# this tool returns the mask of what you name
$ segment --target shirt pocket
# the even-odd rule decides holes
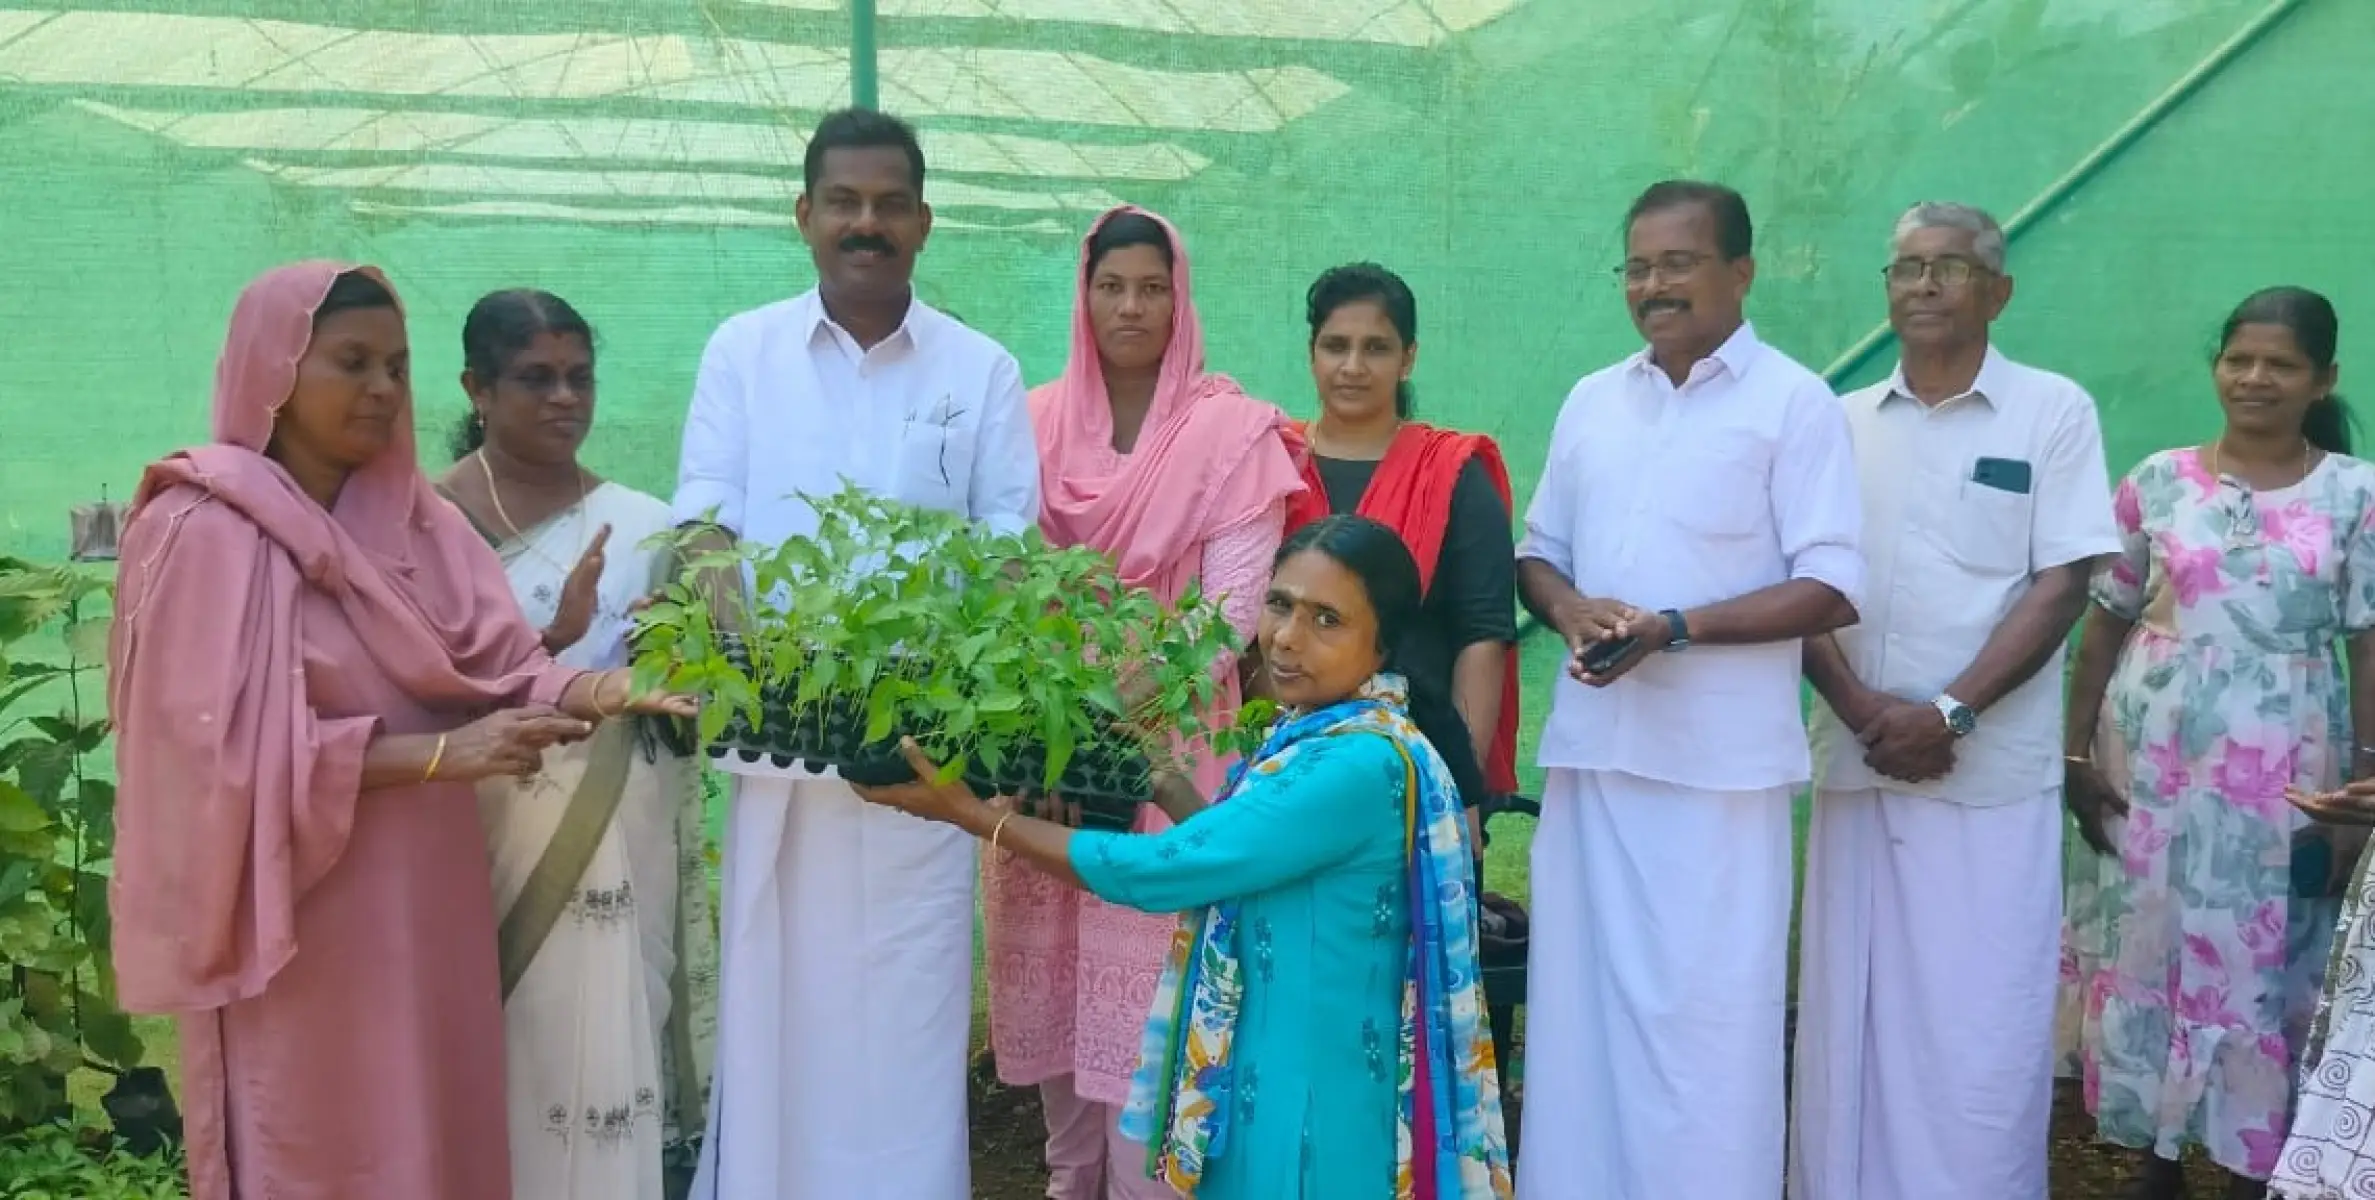
[[[1973,575],[1991,578],[2022,577],[2030,573],[2033,496],[1984,485],[1967,477],[1967,472],[1952,485],[1934,491],[1933,509],[1922,526],[1942,556]]]
[[[965,401],[949,397],[910,413],[900,422],[895,491],[899,499],[921,507],[957,512],[965,511],[978,432],[977,415]]]
[[[1686,442],[1645,468],[1664,477],[1652,491],[1667,519],[1689,533],[1714,540],[1746,539],[1761,533],[1771,520],[1770,487],[1773,447],[1770,441],[1748,431],[1724,430]]]

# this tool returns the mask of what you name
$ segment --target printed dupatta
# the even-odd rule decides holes
[[[1493,1050],[1480,979],[1472,865],[1464,843],[1463,813],[1447,769],[1406,714],[1404,683],[1382,674],[1351,699],[1313,712],[1282,716],[1257,754],[1233,773],[1227,790],[1234,791],[1250,776],[1275,774],[1317,738],[1359,733],[1386,735],[1402,753],[1406,768],[1405,830],[1413,918],[1399,1023],[1396,1200],[1506,1200],[1513,1195]],[[1192,1197],[1211,1161],[1226,1153],[1234,1091],[1233,1041],[1245,985],[1237,935],[1239,903],[1231,899],[1182,921],[1157,991],[1119,1128],[1125,1136],[1149,1145],[1149,1175]]]

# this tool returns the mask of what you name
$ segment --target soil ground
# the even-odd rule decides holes
[[[973,1110],[974,1194],[977,1200],[1037,1200],[1044,1195],[1046,1175],[1041,1163],[1043,1128],[1035,1089],[1007,1089],[976,1073]],[[2104,1145],[2094,1138],[2092,1125],[2079,1103],[2075,1085],[2066,1084],[2057,1095],[2050,1152],[2050,1196],[2055,1200],[2118,1200],[2128,1181],[2132,1156],[2126,1151]],[[2188,1200],[2223,1200],[2222,1183],[2206,1165],[2194,1166]],[[1514,1121],[1517,1114],[1514,1105],[1506,1115]]]

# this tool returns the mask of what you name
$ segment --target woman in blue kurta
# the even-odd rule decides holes
[[[1485,1200],[1512,1194],[1494,1067],[1477,974],[1473,876],[1456,782],[1428,735],[1467,736],[1444,699],[1408,696],[1390,655],[1421,612],[1417,565],[1392,529],[1365,518],[1340,515],[1303,527],[1280,548],[1260,621],[1259,641],[1282,713],[1263,746],[1210,807],[1182,777],[1159,776],[1155,796],[1178,824],[1151,836],[1078,830],[976,796],[959,782],[859,790],[869,799],[968,830],[1115,904],[1187,915],[1158,990],[1122,1131],[1149,1146],[1148,1173],[1202,1200],[1373,1200]],[[910,745],[908,751],[924,781],[940,773]]]

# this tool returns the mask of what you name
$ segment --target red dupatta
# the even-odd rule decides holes
[[[1489,436],[1445,430],[1418,422],[1405,422],[1387,450],[1357,506],[1356,514],[1384,523],[1401,535],[1417,562],[1423,587],[1431,591],[1448,530],[1453,496],[1461,473],[1472,459],[1481,463],[1505,507],[1514,511],[1511,482],[1498,446]],[[1518,650],[1514,643],[1508,645],[1500,715],[1483,768],[1488,786],[1499,795],[1516,791],[1516,752],[1519,694]],[[1298,463],[1307,488],[1288,500],[1287,533],[1328,515],[1332,508],[1305,432],[1299,428]]]

